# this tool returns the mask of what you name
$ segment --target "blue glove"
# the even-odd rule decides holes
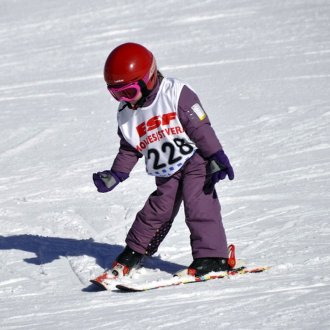
[[[125,180],[129,177],[129,174],[121,172],[119,172],[111,170],[105,170],[107,171],[98,172],[93,174],[93,179],[94,183],[97,188],[98,192],[103,193],[104,193],[108,192],[112,190],[121,182]]]

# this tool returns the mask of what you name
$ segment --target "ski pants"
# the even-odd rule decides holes
[[[158,247],[169,231],[173,221],[179,210],[180,206],[183,200],[186,222],[190,232],[190,239],[193,258],[214,257],[228,257],[226,236],[222,222],[220,204],[215,190],[210,194],[205,194],[203,190],[206,178],[206,172],[207,162],[197,151],[178,172],[168,178],[156,177],[156,181],[157,189],[149,197],[141,211],[137,213],[136,218],[127,236],[126,241],[127,245],[137,252],[147,255],[152,255],[157,251]]]

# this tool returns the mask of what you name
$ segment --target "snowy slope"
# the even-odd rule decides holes
[[[286,0],[126,1],[82,1],[1,0],[0,5],[0,135],[0,329],[7,329],[167,329],[223,329],[330,329],[329,203],[330,177],[330,2],[326,0]],[[130,178],[110,194],[97,194],[91,180],[92,172],[109,168],[118,149],[116,130],[116,104],[105,89],[102,73],[105,58],[113,47],[125,41],[141,42],[153,51],[164,74],[177,77],[190,83],[198,93],[220,139],[236,170],[236,180],[217,185],[229,242],[236,243],[238,256],[253,265],[272,265],[272,269],[266,273],[134,294],[94,292],[88,288],[88,279],[108,266],[123,247],[125,236],[137,212],[154,188],[153,179],[145,174],[142,160],[136,167]],[[181,210],[171,231],[154,258],[146,261],[146,271],[164,277],[191,262],[188,231]]]

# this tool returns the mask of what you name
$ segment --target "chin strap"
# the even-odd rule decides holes
[[[152,91],[154,89],[150,90],[147,87],[147,86],[143,80],[139,80],[138,83],[141,89],[142,95],[141,99],[135,104],[133,105],[128,102],[126,102],[126,107],[127,105],[130,109],[135,110],[140,107],[144,107],[143,106],[147,98]],[[157,71],[157,75],[159,83],[160,84],[164,77],[163,76],[159,71]]]
[[[138,107],[142,107],[142,106],[144,103],[146,98],[143,97],[135,104],[134,105],[126,101],[125,102],[123,105],[118,111],[119,112],[123,111],[126,107],[127,107],[132,110],[136,110]]]
[[[140,80],[139,79],[138,83],[141,89],[142,96],[141,98],[136,104],[132,105],[132,109],[136,109],[143,106],[145,102],[147,97],[148,97],[152,90],[149,90],[147,87],[147,86],[144,81]]]
[[[132,104],[128,102],[127,101],[127,105],[130,109],[135,110],[140,107],[142,107],[146,100],[147,96],[142,96],[142,97],[137,103],[133,104]]]

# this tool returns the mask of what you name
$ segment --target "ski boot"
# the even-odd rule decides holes
[[[228,247],[228,258],[216,257],[212,257],[196,258],[189,267],[178,272],[174,276],[182,277],[187,276],[201,277],[209,273],[214,272],[218,273],[221,272],[228,272],[236,267],[237,265],[235,253],[235,246],[231,244]]]
[[[227,272],[235,267],[236,263],[235,248],[236,247],[232,244],[228,246],[228,258],[215,257],[197,258],[194,260],[192,264],[188,267],[187,274],[193,276],[200,277],[207,274],[211,272]]]
[[[200,277],[209,273],[214,272],[225,272],[229,271],[228,258],[207,257],[205,258],[196,258],[188,268],[187,273],[188,275],[196,277]]]
[[[109,290],[113,289],[118,281],[124,277],[130,275],[133,269],[137,268],[142,260],[143,256],[142,254],[136,252],[127,246],[126,246],[124,250],[116,259],[112,265],[112,267],[96,278],[89,281],[92,283],[103,289]]]
[[[127,276],[131,271],[133,269],[138,267],[143,257],[143,255],[131,249],[130,247],[126,246],[123,252],[117,257],[110,270],[111,273],[116,277],[120,277]]]

